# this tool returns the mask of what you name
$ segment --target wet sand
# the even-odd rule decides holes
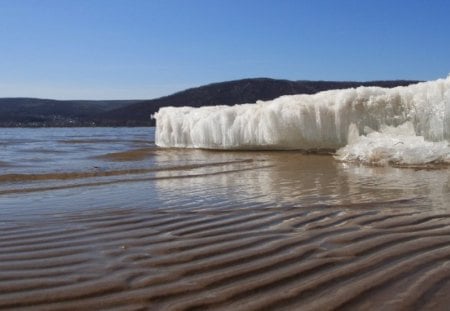
[[[118,152],[109,153],[95,157],[99,159],[110,161],[137,161],[145,159],[155,154],[155,148],[147,147],[148,148],[143,148],[137,149]]]
[[[158,149],[148,142],[154,140],[148,129],[39,129],[9,129],[8,148],[0,149],[0,256],[0,310],[7,310],[377,310],[447,310],[450,302],[450,172],[448,167],[433,170],[367,166],[338,162],[331,156],[306,155],[300,152],[210,152],[199,150]]]
[[[330,310],[334,309],[363,310],[447,310],[450,299],[450,213],[423,211],[409,207],[414,204],[408,200],[337,206],[294,207],[272,208],[157,209],[149,210],[126,208],[67,213],[52,217],[12,222],[0,222],[0,309],[31,310],[261,310]]]

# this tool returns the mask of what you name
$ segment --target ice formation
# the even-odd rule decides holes
[[[426,141],[423,136],[416,136],[412,122],[405,122],[405,123],[397,127],[382,126],[382,130],[371,132],[366,136],[362,135],[357,137],[348,144],[337,151],[335,157],[342,161],[381,165],[391,164],[401,166],[418,166],[426,164],[450,164],[450,146],[446,140],[436,142]]]
[[[379,87],[360,87],[351,89],[326,91],[311,95],[295,95],[283,96],[273,100],[232,106],[212,106],[196,108],[188,107],[163,107],[154,116],[157,122],[156,133],[156,145],[163,147],[181,147],[185,148],[266,150],[270,149],[283,150],[291,149],[308,150],[337,150],[337,157],[343,160],[382,163],[400,163],[450,162],[448,141],[450,137],[450,76],[443,79],[388,89]]]

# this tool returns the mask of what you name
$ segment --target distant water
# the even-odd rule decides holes
[[[23,217],[75,210],[88,210],[94,208],[126,207],[141,208],[188,208],[242,207],[325,206],[360,204],[379,202],[398,202],[421,208],[444,209],[449,208],[450,196],[450,170],[446,167],[432,170],[385,167],[374,167],[336,161],[331,155],[311,155],[296,151],[214,151],[187,149],[166,149],[156,147],[154,143],[154,128],[59,128],[55,129],[1,129],[0,150],[0,217],[8,214]]]

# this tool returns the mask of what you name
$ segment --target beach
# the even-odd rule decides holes
[[[450,240],[449,214],[418,210],[410,207],[415,203],[406,200],[342,206],[301,208],[295,207],[271,208],[207,208],[186,210],[181,208],[145,210],[128,208],[65,214],[35,221],[24,221],[16,224],[2,223],[1,257],[0,307],[4,309],[33,310],[117,309],[122,310],[209,310],[331,310],[337,308],[357,310],[377,309],[392,310],[407,310],[420,309],[445,310],[448,305]]]
[[[182,149],[162,149],[154,146],[152,129],[66,129],[58,134],[50,130],[25,134],[19,129],[11,132],[9,154],[3,148],[4,175],[1,181],[0,194],[0,310],[82,310],[325,310],[340,309],[363,310],[409,310],[416,309],[445,310],[449,302],[450,214],[448,210],[450,191],[449,169],[445,167],[433,169],[374,167],[336,161],[331,155],[316,155],[293,151],[223,152]],[[21,163],[13,147],[22,132],[29,140],[20,144]],[[47,156],[46,161],[33,161],[43,151]]]

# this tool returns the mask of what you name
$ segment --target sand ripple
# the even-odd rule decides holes
[[[30,222],[0,222],[0,309],[35,310],[242,310],[329,310],[338,308],[353,310],[381,309],[385,310],[446,309],[450,302],[450,214],[410,209],[407,202],[400,201],[354,206],[262,209],[252,208],[201,209],[195,210],[171,209],[159,210],[127,209],[58,215]]]

